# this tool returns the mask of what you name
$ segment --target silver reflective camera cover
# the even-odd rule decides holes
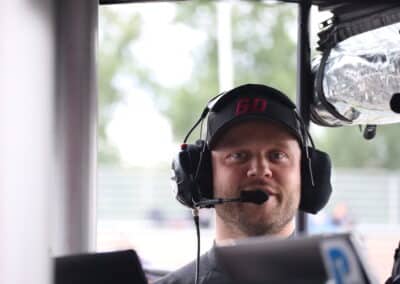
[[[400,113],[396,112],[400,106],[391,107],[391,101],[397,101],[400,95],[400,23],[396,23],[388,26],[365,32],[347,39],[339,43],[331,49],[322,71],[320,67],[322,56],[313,61],[313,73],[322,72],[322,95],[315,87],[314,101],[311,107],[313,121],[318,124],[322,124],[326,126],[359,125],[368,125],[387,124],[400,122]],[[332,106],[339,116],[332,113]],[[397,96],[396,100],[391,99]]]

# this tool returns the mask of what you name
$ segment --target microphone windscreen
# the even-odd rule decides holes
[[[249,191],[242,191],[240,195],[241,202],[249,202],[254,203],[259,205],[263,203],[268,200],[269,196],[267,193],[261,190],[253,190]]]
[[[391,99],[390,102],[390,106],[392,111],[396,113],[400,113],[400,93],[396,93],[394,94],[393,94]]]

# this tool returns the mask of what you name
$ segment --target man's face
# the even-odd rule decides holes
[[[247,121],[239,124],[229,129],[220,139],[212,150],[212,156],[214,195],[217,198],[231,198],[238,197],[242,191],[259,189],[269,193],[269,200],[261,205],[246,203],[229,203],[216,206],[217,218],[221,219],[222,223],[234,231],[247,236],[255,236],[269,234],[279,234],[293,219],[299,206],[301,185],[300,166],[301,151],[297,140],[282,125],[263,121]]]

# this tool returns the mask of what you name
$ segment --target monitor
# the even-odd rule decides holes
[[[237,283],[258,284],[272,283],[277,284],[281,283],[316,284],[374,284],[378,282],[373,274],[358,240],[356,236],[350,233],[339,233],[310,236],[296,237],[287,239],[259,237],[233,241],[216,247],[216,257],[226,271]]]

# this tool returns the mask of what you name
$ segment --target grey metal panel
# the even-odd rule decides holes
[[[57,1],[56,12],[57,23],[56,38],[57,52],[56,56],[57,64],[57,85],[55,106],[56,112],[56,141],[55,153],[57,161],[56,174],[56,184],[53,194],[53,211],[52,218],[53,232],[52,239],[53,251],[55,255],[86,252],[92,250],[94,246],[95,220],[95,186],[96,148],[97,89],[95,56],[97,31],[98,3],[94,0],[63,0]]]
[[[0,283],[25,284],[50,284],[49,217],[48,194],[51,187],[52,151],[52,126],[54,83],[54,20],[52,0],[13,0],[15,1],[1,1],[0,17],[0,158]]]

